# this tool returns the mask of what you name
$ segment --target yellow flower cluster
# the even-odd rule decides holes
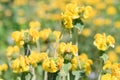
[[[112,64],[111,65],[109,61],[109,65],[108,65],[110,68],[111,73],[107,73],[104,75],[102,75],[101,80],[119,80],[120,78],[120,64],[116,63]],[[107,63],[108,63],[108,62],[107,61]]]
[[[48,58],[50,59],[45,59],[42,64],[43,71],[44,70],[48,72],[54,73],[61,69],[63,64],[63,59],[59,58],[54,59],[50,58],[52,59]]]
[[[61,53],[61,55],[65,53],[66,51],[66,53],[70,53],[75,56],[76,56],[76,54],[78,51],[78,49],[76,45],[72,45],[72,43],[71,42],[66,44],[67,43],[61,42],[58,46],[58,51],[60,55]]]
[[[71,61],[72,65],[71,70],[79,69],[78,68],[78,67],[82,69],[84,69],[84,70],[88,76],[89,73],[90,75],[91,70],[91,66],[93,63],[91,59],[88,59],[87,55],[84,53],[80,54],[78,57],[74,57]]]
[[[105,33],[101,34],[97,33],[99,34],[96,34],[94,37],[95,41],[94,39],[94,44],[99,50],[103,50],[104,51],[108,49],[110,47],[114,47],[115,40],[114,37],[113,37],[110,35],[106,36],[106,34]]]
[[[31,28],[28,30],[15,31],[12,33],[12,37],[13,39],[16,43],[16,44],[20,45],[24,45],[25,42],[33,42],[33,43],[37,41],[39,38],[39,32],[35,29]]]
[[[67,5],[64,12],[63,12],[61,16],[62,16],[63,23],[65,27],[65,28],[69,29],[73,28],[73,20],[76,19],[82,19],[80,18],[86,19],[90,17],[91,15],[91,13],[93,13],[92,7],[88,6],[84,7],[78,7],[77,4],[71,3]]]
[[[7,64],[4,64],[0,65],[0,71],[6,71],[8,68]]]
[[[6,53],[7,57],[9,57],[13,54],[15,53],[19,53],[19,47],[17,46],[8,46],[7,50],[6,48]]]
[[[28,60],[26,56],[25,57],[21,55],[16,59],[14,60],[11,66],[11,68],[14,70],[12,71],[16,73],[25,72],[29,70],[29,64]]]
[[[38,62],[39,64],[41,60],[42,62],[43,60],[48,58],[48,57],[47,53],[37,53],[39,52],[32,51],[30,55],[28,57],[29,64],[30,64],[36,67]]]

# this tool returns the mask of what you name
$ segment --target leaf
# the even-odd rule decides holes
[[[108,55],[107,54],[104,54],[99,58],[103,59],[104,63],[108,60]]]
[[[77,28],[79,32],[80,33],[81,33],[84,27],[85,26],[80,23],[77,23],[75,26],[75,28]]]
[[[78,80],[82,75],[84,72],[85,71],[72,71],[72,73],[75,77],[75,79],[73,80]]]
[[[68,74],[71,67],[71,63],[66,63],[66,65],[65,63],[60,71],[60,74],[64,76]]]

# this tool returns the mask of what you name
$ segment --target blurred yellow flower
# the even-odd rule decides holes
[[[115,15],[117,12],[116,8],[113,6],[109,6],[106,11],[107,14],[110,15]]]
[[[93,20],[93,24],[96,26],[102,26],[104,22],[104,19],[102,18],[97,18]]]
[[[7,64],[3,64],[1,65],[0,66],[0,71],[7,71],[8,67],[8,65]]]
[[[52,32],[50,28],[46,28],[48,29],[44,29],[39,32],[39,37],[44,41],[46,41],[49,36],[50,33]]]
[[[107,73],[108,74],[102,75],[101,80],[111,80],[111,74]]]
[[[83,18],[87,19],[91,17],[92,17],[93,13],[93,10],[91,6],[86,6],[83,14]]]
[[[53,31],[54,36],[55,34],[56,40],[57,41],[60,39],[61,33],[60,31]]]
[[[109,51],[108,54],[108,60],[109,60],[113,63],[114,63],[118,61],[118,55],[113,51]]]
[[[13,46],[8,46],[8,48],[6,50],[6,54],[8,57],[15,53],[19,53],[19,48],[20,47],[16,46],[11,47]]]
[[[24,44],[23,38],[24,36],[24,33],[21,31],[22,32],[18,31],[14,31],[11,36],[12,36],[13,40],[17,43],[15,44],[22,45]]]
[[[81,34],[86,37],[90,36],[91,32],[91,29],[87,28],[85,28],[83,29]]]
[[[68,4],[66,5],[68,6],[66,6],[64,14],[72,18],[73,19],[79,18],[79,13],[78,15],[79,9],[80,8],[76,5],[78,4],[72,3]]]
[[[119,54],[120,54],[120,46],[116,46],[115,48],[115,52]]]
[[[39,30],[41,25],[39,21],[31,21],[29,24],[30,28]]]
[[[120,21],[116,21],[115,20],[114,25],[116,28],[120,28]]]

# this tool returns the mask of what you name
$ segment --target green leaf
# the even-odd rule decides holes
[[[68,74],[71,67],[71,63],[66,63],[66,65],[65,63],[60,71],[60,75],[64,76]]]
[[[104,53],[100,58],[103,59],[104,63],[108,60],[108,55]]]
[[[84,27],[85,26],[80,23],[76,23],[78,24],[74,25],[76,29],[77,28],[80,33],[83,29]]]
[[[79,80],[79,78],[83,75],[81,74],[85,72],[83,71],[72,71],[72,73],[75,77],[75,79],[73,80]]]

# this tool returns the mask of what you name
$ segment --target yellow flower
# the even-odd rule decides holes
[[[91,34],[91,30],[88,28],[84,28],[86,29],[83,29],[81,34],[85,36],[86,37],[87,37]]]
[[[106,35],[104,34],[96,34],[94,37],[95,41],[94,39],[94,45],[100,50],[101,50],[105,51],[107,48],[106,39]]]
[[[102,75],[101,80],[111,80],[111,74],[107,73],[108,74]]]
[[[120,21],[116,21],[115,20],[114,25],[116,28],[120,28]]]
[[[43,60],[48,58],[47,53],[40,53],[33,51],[32,51],[28,58],[30,64],[36,67],[39,62]]]
[[[111,68],[112,72],[112,75],[118,77],[120,80],[120,64],[116,63],[114,63]]]
[[[11,36],[12,36],[13,39],[17,44],[22,45],[24,44],[23,37],[24,39],[24,33],[21,31],[22,32],[18,31],[14,31]]]
[[[83,14],[83,18],[87,19],[88,18],[92,17],[93,13],[93,10],[91,6],[86,6]]]
[[[96,7],[97,9],[101,10],[106,8],[106,3],[105,2],[101,2],[97,4]]]
[[[59,31],[53,31],[54,36],[55,34],[56,40],[57,42],[60,38],[61,32]]]
[[[116,46],[118,47],[115,47],[115,52],[120,54],[120,46]]]
[[[65,27],[66,28],[70,29],[73,28],[72,19],[69,15],[62,14],[63,23]]]
[[[4,64],[0,65],[0,71],[7,71],[8,68],[7,64]]]
[[[39,32],[36,30],[31,28],[29,31],[29,34],[32,42],[37,42],[39,38]]]
[[[71,3],[67,5],[65,9],[65,13],[64,14],[69,16],[73,19],[79,18],[79,13],[78,15],[79,10],[79,6],[78,8],[77,4]]]
[[[44,41],[46,41],[48,39],[50,32],[51,34],[51,29],[49,28],[45,29],[44,29],[39,32],[39,37]]]
[[[66,47],[66,43],[62,42],[58,45],[58,51],[61,55],[62,54],[65,52]]]
[[[107,44],[112,47],[114,48],[115,40],[111,35],[108,35],[107,38]]]
[[[108,56],[109,58],[107,59],[114,63],[115,62],[119,61],[118,60],[118,57],[116,53],[114,51],[110,51],[108,52]]]
[[[112,64],[110,60],[106,61],[103,67],[103,70],[107,69],[111,69]]]
[[[18,73],[25,72],[29,70],[29,62],[27,57],[24,57],[20,55],[17,59],[14,60],[11,66],[11,67],[13,70],[13,72]]]
[[[116,8],[113,6],[109,6],[106,11],[107,14],[110,15],[115,15],[117,12]]]
[[[104,22],[104,19],[100,18],[96,18],[98,19],[94,19],[93,22],[94,25],[100,27],[98,26],[102,26]]]
[[[72,66],[71,69],[72,70],[78,69],[78,67],[81,67],[82,70],[83,68],[86,73],[86,75],[90,74],[91,70],[91,66],[93,63],[91,59],[88,59],[87,55],[84,53],[80,54],[78,57],[74,57],[71,61]]]
[[[71,42],[66,44],[67,43],[61,42],[58,46],[58,50],[59,54],[64,54],[65,52],[70,53],[75,56],[78,51],[78,49],[76,45],[72,45],[72,43]]]
[[[13,46],[8,46],[7,51],[6,49],[6,54],[8,57],[12,55],[14,53],[19,53],[19,48],[20,47],[16,46],[11,47]]]
[[[72,71],[76,69],[77,69],[78,65],[78,61],[76,57],[73,57],[72,61],[71,59],[71,65],[72,63],[71,69]]]
[[[29,24],[30,28],[39,30],[40,29],[40,25],[42,25],[38,22],[40,21],[31,21]]]
[[[45,59],[42,64],[42,68],[46,71],[51,72],[49,73],[54,73],[61,69],[62,68],[63,60],[58,58],[57,60],[51,59]]]
[[[103,50],[104,51],[108,49],[108,47],[114,47],[115,40],[114,39],[111,35],[106,36],[105,33],[103,34],[96,34],[94,37],[95,41],[94,39],[94,44],[99,50]]]

